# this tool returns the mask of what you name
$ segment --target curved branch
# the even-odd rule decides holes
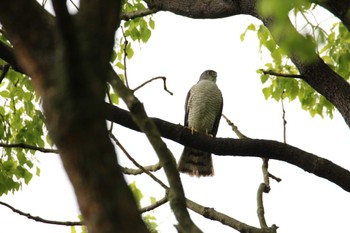
[[[205,207],[194,202],[188,199],[186,200],[187,206],[188,208],[197,213],[209,219],[218,221],[225,225],[229,226],[233,228],[242,233],[276,233],[277,228],[274,224],[270,227],[261,228],[261,229],[248,225],[233,218],[222,213],[218,212],[212,208]]]
[[[246,139],[214,138],[209,137],[196,132],[192,132],[186,128],[180,125],[173,124],[157,118],[152,118],[163,137],[167,138],[183,145],[188,146],[207,151],[223,156],[227,155],[244,156],[260,157],[283,161],[294,165],[310,173],[328,180],[342,188],[346,191],[350,193],[350,172],[326,159],[317,156],[311,153],[302,150],[293,146],[272,140]],[[139,129],[133,121],[129,112],[109,104],[105,104],[106,112],[106,119],[127,127],[131,129],[139,131]]]

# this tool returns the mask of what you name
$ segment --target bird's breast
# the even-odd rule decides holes
[[[198,83],[192,87],[189,99],[187,108],[188,112],[188,126],[200,132],[205,133],[211,132],[213,128],[214,123],[219,114],[221,114],[222,96],[221,92],[215,83],[207,80],[203,80]]]

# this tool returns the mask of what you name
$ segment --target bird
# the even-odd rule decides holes
[[[192,132],[195,131],[206,134],[213,137],[216,137],[222,113],[223,105],[223,99],[222,94],[216,83],[217,76],[217,72],[213,70],[205,70],[200,76],[199,80],[188,92],[185,103],[185,113],[184,126],[190,129]],[[189,175],[198,177],[213,176],[214,172],[211,153],[193,148],[185,146],[178,163],[178,171]]]

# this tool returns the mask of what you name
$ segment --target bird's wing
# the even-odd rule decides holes
[[[215,137],[217,133],[219,125],[220,120],[222,115],[223,105],[223,99],[221,94],[221,104],[220,109],[216,116],[215,120],[211,134]]]
[[[189,110],[189,106],[188,106],[191,93],[191,90],[193,89],[190,89],[187,94],[186,100],[185,103],[185,113],[184,126],[188,126],[188,118]]]

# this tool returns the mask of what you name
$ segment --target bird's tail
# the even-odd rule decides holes
[[[189,174],[191,176],[195,176],[199,177],[204,176],[213,176],[214,174],[211,153],[206,152],[195,149],[189,147],[185,147],[178,164],[178,170],[181,172]]]

